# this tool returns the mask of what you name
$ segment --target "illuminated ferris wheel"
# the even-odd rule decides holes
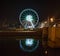
[[[35,27],[38,23],[39,19],[38,15],[36,11],[32,9],[25,9],[20,13],[19,18],[21,25],[25,28],[35,28]]]
[[[26,29],[31,28],[35,28],[37,25],[39,21],[39,17],[36,11],[32,9],[25,9],[20,13],[19,18],[19,20],[22,26]],[[36,50],[39,44],[39,40],[36,40],[32,38],[25,38],[27,39],[23,39],[19,41],[20,48],[24,51],[28,52],[32,52],[32,51]]]

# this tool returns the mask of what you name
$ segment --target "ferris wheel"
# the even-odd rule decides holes
[[[32,9],[25,9],[20,13],[19,18],[19,20],[21,24],[25,29],[32,28],[36,28],[37,25],[39,21],[39,17],[36,11]],[[39,44],[39,40],[34,40],[36,39],[30,38],[28,36],[28,38],[20,40],[19,43],[20,47],[23,51],[30,52],[35,51],[37,48]]]

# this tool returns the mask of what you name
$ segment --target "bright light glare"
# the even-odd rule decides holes
[[[27,21],[31,22],[33,19],[32,15],[27,15],[26,18]]]
[[[30,22],[31,24],[31,26],[26,27],[28,28],[34,28],[34,25],[32,21],[33,21],[33,16],[31,15],[27,15],[26,18],[26,20]]]
[[[47,22],[48,21],[43,22],[46,24]]]
[[[54,18],[50,18],[50,21],[53,22],[54,20]]]
[[[32,39],[26,39],[26,43],[25,41],[26,46],[32,46],[33,45],[33,41],[35,40]]]
[[[53,27],[56,27],[56,24],[54,24]]]
[[[42,23],[41,24],[40,28],[42,28],[46,25],[43,23]]]

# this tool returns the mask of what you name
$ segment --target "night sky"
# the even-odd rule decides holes
[[[39,16],[40,20],[40,21],[47,18],[49,16],[50,17],[55,16],[56,18],[60,18],[60,1],[55,0],[57,1],[49,0],[43,0],[37,1],[39,0],[34,1],[30,0],[26,0],[22,1],[24,0],[21,0],[17,1],[19,0],[13,1],[8,1],[10,0],[6,1],[0,1],[0,22],[2,22],[7,19],[8,22],[13,23],[19,20],[19,16],[20,12],[24,9],[29,8],[36,10]]]

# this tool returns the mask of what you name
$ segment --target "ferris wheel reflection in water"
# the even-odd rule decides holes
[[[38,23],[39,22],[39,18],[37,12],[35,10],[31,9],[26,9],[24,10],[20,13],[19,18],[21,25],[26,29],[31,28],[35,28],[35,27]],[[19,42],[20,47],[23,51],[30,52],[35,51],[37,48],[39,44],[39,40],[36,40],[31,37],[32,38],[27,37],[29,38],[21,40]]]

